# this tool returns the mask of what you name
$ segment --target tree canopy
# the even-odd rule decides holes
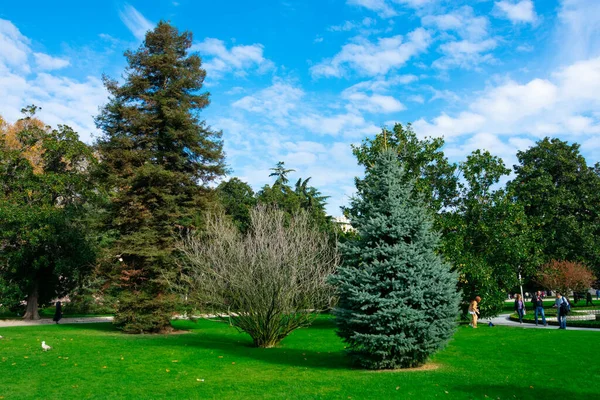
[[[340,337],[347,343],[350,353],[357,364],[366,368],[377,369],[414,367],[423,364],[429,356],[446,344],[454,332],[460,299],[456,289],[457,277],[436,251],[440,241],[440,235],[433,230],[433,222],[420,194],[413,187],[412,180],[407,179],[394,150],[388,149],[378,155],[357,188],[358,194],[352,201],[348,212],[353,225],[358,231],[358,239],[339,245],[344,262],[330,280],[336,287],[340,302],[334,311]]]
[[[83,219],[95,194],[89,171],[96,161],[90,148],[79,140],[77,135],[69,126],[59,125],[56,130],[46,126],[35,115],[37,107],[32,106],[23,110],[26,116],[12,125],[3,123],[0,134],[0,276],[4,302],[17,304],[27,296],[26,319],[39,319],[38,304],[44,304],[54,298],[63,296],[80,284],[94,266],[95,248]]]
[[[193,41],[191,32],[180,32],[167,22],[160,22],[153,30],[148,32],[143,43],[138,50],[124,53],[128,63],[123,83],[107,78],[103,79],[111,98],[96,119],[97,126],[104,133],[96,145],[102,161],[97,173],[110,198],[104,229],[114,232],[114,240],[109,250],[113,261],[109,269],[120,292],[119,304],[115,322],[127,332],[160,331],[169,327],[175,299],[169,292],[163,278],[175,273],[174,252],[179,233],[198,224],[199,216],[208,208],[214,197],[208,185],[225,172],[221,133],[213,130],[199,118],[198,112],[209,104],[209,93],[201,92],[206,73],[201,67],[201,57],[189,52]]]

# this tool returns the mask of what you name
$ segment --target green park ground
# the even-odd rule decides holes
[[[125,335],[116,330],[110,323],[50,325],[2,328],[0,344],[0,399],[282,399],[377,399],[400,398],[430,399],[437,398],[460,399],[598,399],[600,367],[600,332],[524,329],[500,326],[492,328],[483,325],[477,330],[461,325],[447,347],[435,355],[425,370],[372,372],[352,368],[344,352],[344,343],[336,336],[333,318],[324,314],[310,327],[295,331],[276,348],[268,349],[254,348],[249,337],[224,323],[211,320],[173,322],[174,327],[185,332],[168,335]],[[46,353],[41,350],[42,339],[54,348]]]

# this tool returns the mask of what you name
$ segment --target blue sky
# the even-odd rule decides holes
[[[193,49],[201,55],[207,72],[205,89],[211,93],[211,104],[202,114],[211,127],[223,130],[228,162],[234,175],[258,187],[271,181],[268,169],[281,159],[297,171],[291,178],[311,176],[313,184],[332,197],[327,211],[336,216],[354,190],[353,177],[362,174],[351,153],[350,146],[396,122],[412,122],[419,136],[444,136],[446,155],[458,162],[475,149],[485,149],[503,158],[509,167],[516,163],[516,152],[527,148],[546,135],[580,143],[589,164],[600,161],[600,0],[286,0],[213,2],[185,0],[60,2],[32,1],[25,3],[3,1],[0,7],[0,114],[10,121],[16,120],[23,105],[34,103],[42,108],[41,117],[49,124],[65,123],[74,127],[89,144],[98,133],[92,119],[107,98],[100,76],[120,77],[125,66],[123,51],[139,47],[146,31],[162,18],[195,35]]]

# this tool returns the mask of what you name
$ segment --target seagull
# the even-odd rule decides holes
[[[52,347],[46,344],[45,341],[42,341],[41,348],[42,346],[43,351],[46,351],[52,349]]]

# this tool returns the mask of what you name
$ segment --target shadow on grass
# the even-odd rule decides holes
[[[483,396],[491,398],[510,398],[539,400],[540,399],[590,399],[597,395],[597,391],[575,391],[567,389],[557,388],[547,388],[534,386],[533,388],[529,387],[519,387],[512,385],[485,385],[472,385],[456,386],[455,389],[474,396]]]
[[[44,325],[38,325],[43,326],[53,327],[58,330],[62,330],[66,332],[77,331],[94,331],[110,333],[119,333],[120,331],[110,322],[99,322],[95,323],[68,323],[53,325],[54,324]]]
[[[121,334],[125,337],[167,337],[175,339],[166,343],[162,341],[154,341],[146,342],[145,345],[167,346],[184,346],[212,351],[216,353],[232,357],[252,359],[272,364],[296,367],[331,369],[353,369],[347,356],[341,350],[328,352],[305,349],[299,349],[284,343],[279,347],[267,349],[254,347],[252,340],[246,335],[240,334],[233,328],[228,331],[220,331],[214,332],[211,327],[197,325],[190,323],[180,323],[173,326],[178,329],[193,329],[192,334],[176,335],[135,335]],[[121,333],[111,322],[105,323],[69,324],[49,325],[65,332],[86,331],[93,331],[109,333]],[[319,318],[311,325],[310,329],[332,329],[335,325],[333,320],[328,318]],[[221,326],[221,322],[215,322]]]
[[[249,337],[242,335],[222,334],[201,330],[192,335],[181,335],[169,345],[184,346],[213,351],[217,355],[226,355],[232,357],[252,359],[266,363],[296,367],[332,369],[353,369],[348,358],[342,351],[316,351],[308,349],[301,349],[290,347],[286,347],[285,343],[280,347],[266,349],[254,347],[252,341]],[[165,343],[155,342],[156,346],[161,346]]]
[[[315,329],[324,329],[331,330],[336,328],[335,320],[334,320],[333,316],[327,315],[320,315],[307,327],[301,328],[304,329],[308,329],[306,328]]]

